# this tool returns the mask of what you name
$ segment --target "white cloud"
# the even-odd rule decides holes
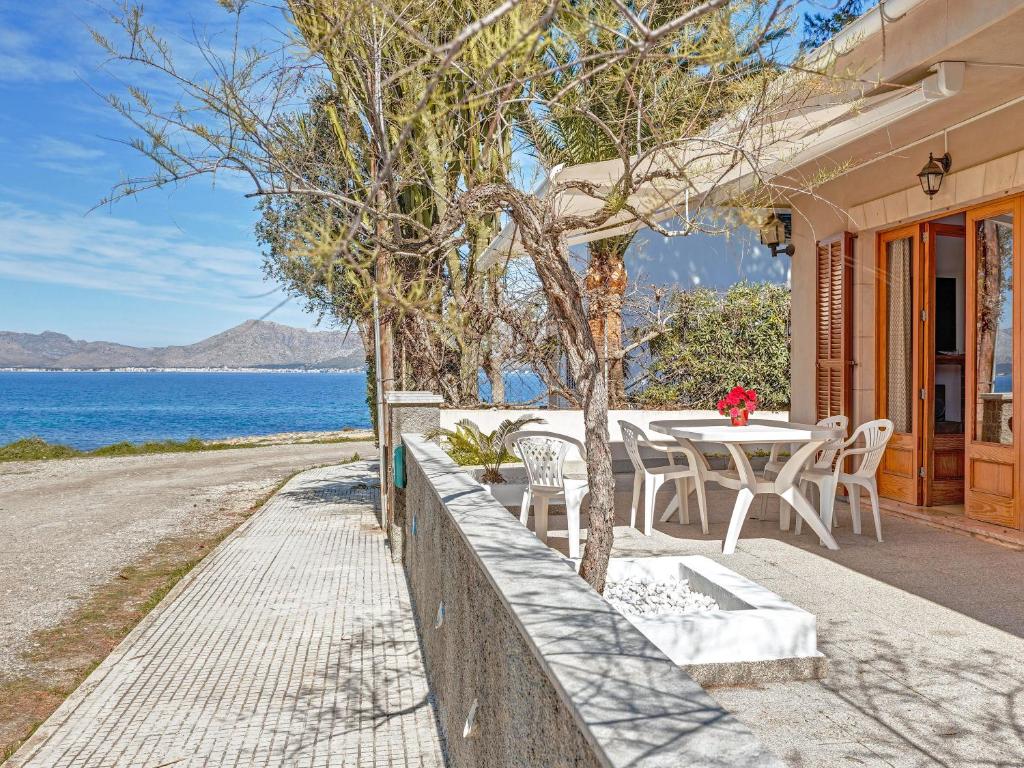
[[[32,148],[36,165],[56,171],[83,175],[91,175],[100,172],[107,164],[95,162],[106,156],[104,151],[75,142],[53,137],[46,136],[35,139]]]
[[[272,299],[246,299],[265,293],[273,287],[262,279],[260,253],[254,248],[198,242],[173,226],[151,226],[126,218],[97,212],[85,217],[69,210],[43,211],[30,209],[14,203],[0,202],[0,277],[104,290],[155,300],[172,301],[259,314]]]
[[[37,153],[57,160],[86,160],[98,158],[105,154],[102,150],[87,147],[77,143],[53,137],[41,137],[35,141],[35,148]]]
[[[66,56],[46,55],[42,50],[41,40],[23,28],[18,30],[13,21],[15,14],[5,17],[0,14],[0,82],[24,82],[67,81],[75,79],[76,75],[75,69]]]

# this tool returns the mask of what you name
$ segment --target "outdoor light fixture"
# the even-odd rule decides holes
[[[947,152],[939,158],[934,158],[933,154],[929,152],[929,160],[918,174],[921,186],[926,195],[932,197],[939,192],[944,177],[951,167],[951,155]]]
[[[772,258],[777,257],[780,252],[792,257],[796,250],[791,243],[786,244],[786,224],[772,212],[769,217],[760,228],[760,242],[770,248]]]

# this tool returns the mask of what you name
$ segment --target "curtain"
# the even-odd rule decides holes
[[[911,269],[912,243],[910,237],[887,243],[887,340],[886,373],[888,418],[893,421],[896,432],[907,433],[912,432],[912,388],[913,384],[912,367],[913,298]]]

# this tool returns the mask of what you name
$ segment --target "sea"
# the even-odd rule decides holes
[[[366,380],[364,372],[313,372],[51,371],[0,371],[0,445],[31,435],[86,451],[120,441],[183,440],[192,437],[211,439],[301,431],[317,431],[370,428],[371,422],[366,400]]]

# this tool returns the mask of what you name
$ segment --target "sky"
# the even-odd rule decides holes
[[[252,230],[258,217],[238,178],[201,179],[175,189],[156,190],[94,210],[121,177],[146,171],[148,161],[123,142],[134,135],[132,128],[103,101],[100,95],[123,89],[104,66],[106,54],[90,37],[90,26],[112,35],[109,0],[58,0],[51,2],[0,0],[0,330],[28,332],[59,331],[76,338],[152,346],[193,342],[270,311],[286,297],[262,276],[262,256]],[[169,41],[186,54],[194,29],[217,40],[223,38],[231,17],[213,0],[156,0],[145,5],[147,14]],[[304,313],[299,301],[291,300],[267,319],[296,326],[313,327],[315,318]]]
[[[239,178],[200,179],[173,189],[158,190],[96,208],[120,178],[145,173],[149,163],[125,142],[138,133],[102,101],[103,94],[124,92],[121,71],[105,66],[107,54],[91,39],[90,28],[113,35],[109,14],[114,0],[0,0],[0,331],[59,331],[77,339],[110,341],[141,346],[190,343],[272,311],[267,320],[311,328],[316,320],[261,275],[262,257],[252,229],[258,218]],[[181,56],[195,55],[188,43],[197,34],[227,46],[232,18],[213,0],[152,0],[146,4],[146,15]],[[280,36],[281,20],[275,13],[251,28],[256,44]],[[132,80],[159,89],[158,84]]]

